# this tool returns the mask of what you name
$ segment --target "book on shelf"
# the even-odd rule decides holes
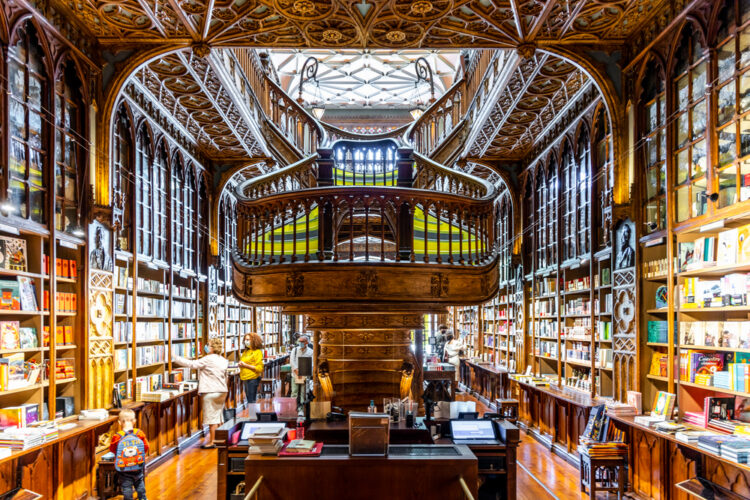
[[[676,399],[676,395],[675,394],[663,391],[659,391],[655,397],[652,410],[651,415],[655,417],[663,417],[667,419],[671,419]]]
[[[0,269],[12,271],[19,271],[23,272],[27,271],[27,245],[26,240],[18,238],[4,236],[0,236]]]
[[[737,246],[738,230],[736,228],[719,232],[717,239],[717,244],[716,257],[717,265],[724,266],[735,265],[737,261]]]
[[[20,346],[20,323],[17,321],[0,321],[0,349],[9,350],[18,349]]]
[[[642,393],[635,391],[627,391],[627,399],[626,397],[627,404],[632,406],[636,409],[636,414],[640,415],[642,412]]]
[[[33,349],[39,347],[39,341],[36,328],[32,327],[19,327],[19,349]]]
[[[663,377],[667,376],[668,361],[668,357],[667,353],[655,352],[652,355],[650,368],[648,373],[651,375]]]

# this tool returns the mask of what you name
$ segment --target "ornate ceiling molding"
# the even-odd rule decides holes
[[[317,48],[514,48],[525,42],[625,40],[668,0],[569,0],[565,1],[517,0],[225,0],[48,0],[52,6],[74,15],[101,44],[157,43],[166,41],[188,43],[206,43],[214,47],[231,46]]]

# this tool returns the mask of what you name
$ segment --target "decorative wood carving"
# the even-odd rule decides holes
[[[298,297],[302,295],[304,291],[304,274],[296,272],[292,272],[286,276],[286,295],[289,297]]]
[[[90,408],[105,408],[111,406],[111,392],[114,385],[113,345],[113,274],[109,272],[90,269],[89,278],[89,311],[88,372],[86,392],[86,400]]]
[[[449,279],[447,275],[443,273],[436,273],[431,276],[431,289],[430,293],[433,298],[440,298],[448,295]],[[487,293],[489,286],[487,281],[490,277],[484,276],[481,281],[481,289],[482,293]]]
[[[372,297],[378,294],[378,279],[377,272],[373,270],[369,271],[362,271],[358,273],[355,282],[355,290],[357,295],[361,297]]]

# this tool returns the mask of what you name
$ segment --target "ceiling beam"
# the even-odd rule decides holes
[[[203,17],[203,26],[201,32],[201,40],[206,40],[208,36],[212,18],[215,0],[209,0]]]
[[[525,38],[523,23],[519,10],[517,2],[519,0],[510,0],[511,9],[513,13],[518,34],[519,40],[523,41]]]

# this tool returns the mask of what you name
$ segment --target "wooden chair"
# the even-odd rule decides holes
[[[594,458],[582,453],[580,456],[580,486],[581,492],[586,492],[587,487],[589,490],[589,499],[595,500],[597,492],[616,492],[618,500],[621,500],[625,491],[627,457],[607,458]]]

